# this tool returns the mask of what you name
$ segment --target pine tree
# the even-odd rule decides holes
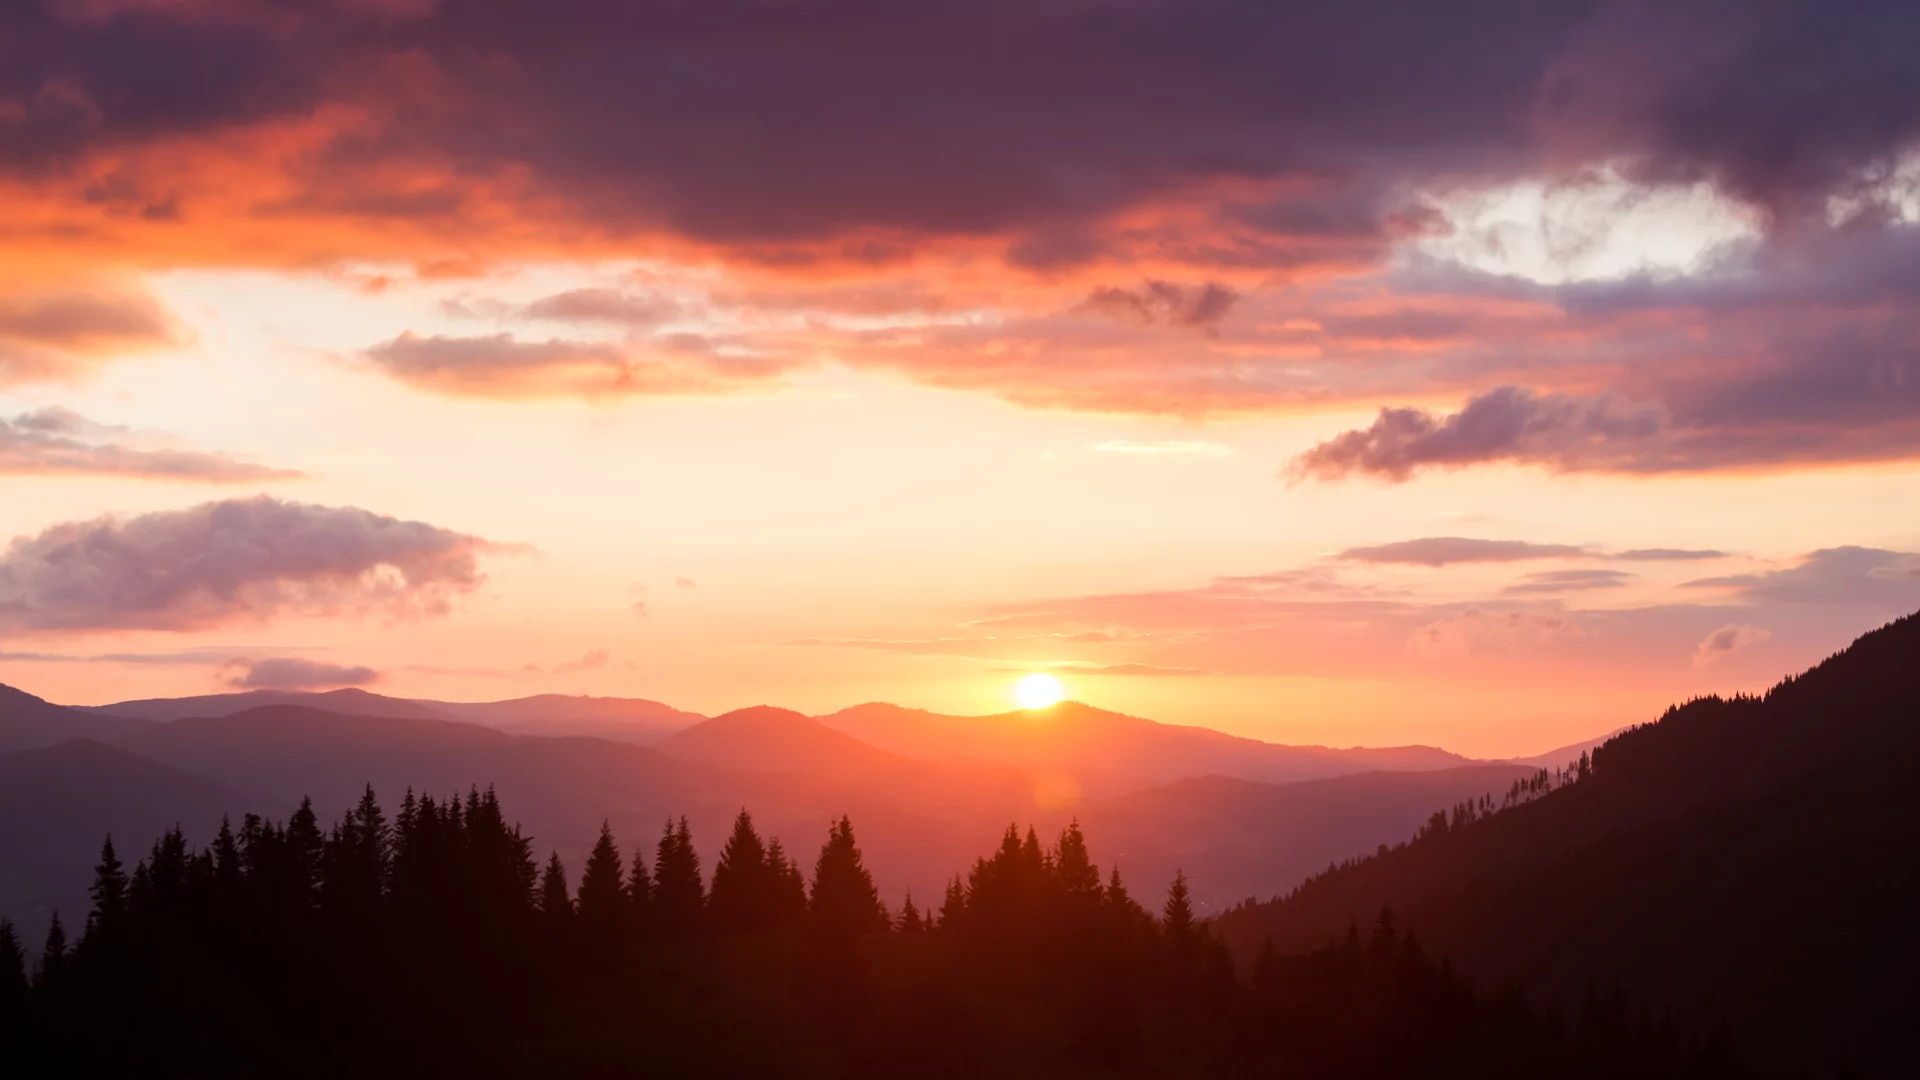
[[[538,908],[543,919],[553,926],[568,923],[574,912],[573,901],[569,890],[565,869],[558,852],[553,851],[541,877]]]
[[[581,926],[598,942],[603,943],[617,936],[627,911],[623,862],[608,822],[603,821],[599,836],[585,864],[577,893],[577,909]]]
[[[59,915],[56,911],[52,917],[41,956],[35,974],[35,987],[42,991],[55,991],[63,986],[67,972],[68,960],[67,937]]]
[[[1190,899],[1190,891],[1183,871],[1178,871],[1168,891],[1168,897],[1163,908],[1162,924],[1165,934],[1177,953],[1183,955],[1191,955],[1197,946],[1199,929],[1193,914]]]
[[[780,841],[775,837],[769,841],[766,853],[766,862],[771,880],[772,925],[781,929],[792,929],[805,922],[807,911],[806,880],[798,861],[787,856]]]
[[[913,901],[910,891],[904,897],[901,913],[896,922],[896,927],[899,932],[906,935],[918,935],[926,930],[926,923]]]
[[[643,847],[636,847],[632,859],[625,895],[627,906],[627,919],[630,935],[636,938],[650,931],[652,920],[653,896],[654,889]]]
[[[766,847],[754,827],[750,813],[744,807],[737,816],[733,829],[716,863],[707,906],[710,927],[721,933],[752,933],[769,929],[774,918],[776,871],[769,865]]]
[[[321,878],[322,856],[325,840],[309,798],[303,798],[299,807],[289,819],[283,834],[289,860],[288,901],[296,910],[309,910],[317,901]]]
[[[848,818],[843,816],[831,829],[817,861],[809,905],[812,925],[816,933],[828,938],[843,939],[887,929],[890,921],[869,872],[865,868]]]
[[[26,959],[12,922],[0,917],[0,1033],[10,1033],[24,1026],[30,991],[26,967]]]
[[[1083,833],[1076,817],[1062,833],[1055,846],[1051,861],[1056,875],[1074,907],[1077,914],[1098,904],[1101,897],[1101,887],[1097,866],[1092,863]]]
[[[238,893],[242,872],[239,846],[229,818],[224,816],[212,850],[217,888],[224,901],[231,903]]]
[[[127,909],[129,884],[128,877],[121,862],[117,857],[110,833],[103,843],[93,883],[89,891],[94,905],[88,919],[84,940],[100,944],[119,934],[123,927]]]
[[[693,846],[687,820],[683,816],[676,825],[670,819],[662,833],[655,862],[652,919],[660,931],[670,936],[688,936],[699,928],[703,915],[705,892],[698,856]]]

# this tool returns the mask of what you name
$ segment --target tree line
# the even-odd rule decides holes
[[[76,935],[56,917],[35,959],[0,921],[0,1059],[26,1063],[29,1075],[138,1074],[199,1077],[482,1076],[1203,1076],[1378,1077],[1411,1075],[1716,1077],[1742,1075],[1726,1046],[1694,1043],[1603,996],[1571,1023],[1532,1008],[1514,991],[1481,996],[1382,915],[1373,927],[1303,956],[1266,955],[1239,977],[1177,875],[1156,911],[1134,899],[1116,867],[1102,875],[1076,822],[1048,844],[1015,826],[923,908],[909,895],[896,912],[882,902],[847,817],[833,821],[809,870],[741,811],[708,876],[684,819],[666,822],[652,848],[626,851],[604,825],[576,880],[555,853],[542,862],[490,790],[442,800],[409,793],[390,820],[372,790],[326,830],[307,801],[282,824],[251,814],[198,850],[175,828],[128,869],[108,837],[94,874],[91,910]]]

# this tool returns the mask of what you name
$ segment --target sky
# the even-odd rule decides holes
[[[1758,690],[1920,603],[1920,64],[1920,12],[1900,3],[1497,0],[1473,5],[1135,0],[651,0],[23,0],[0,11],[0,553],[0,681],[73,704],[240,689],[361,687],[399,696],[481,701],[547,692],[648,697],[707,714],[764,702],[819,713],[874,699],[966,715],[1010,710],[1022,674],[1052,671],[1072,697],[1133,714],[1296,744],[1438,745],[1477,756],[1530,755],[1619,728],[1696,694]]]

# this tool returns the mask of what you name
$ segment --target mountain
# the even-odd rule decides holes
[[[1076,815],[1090,837],[1118,842],[1109,852],[1133,878],[1151,884],[1161,884],[1183,869],[1205,915],[1223,909],[1218,899],[1246,897],[1297,883],[1339,861],[1408,835],[1438,809],[1502,791],[1534,770],[1511,765],[1478,765],[1421,772],[1372,772],[1278,786],[1224,777],[1190,779],[1080,808]]]
[[[1043,709],[976,717],[949,716],[880,703],[861,705],[818,718],[823,724],[900,755],[933,761],[1004,765],[1053,776],[1058,783],[1077,786],[1090,797],[1120,794],[1186,778],[1216,775],[1272,783],[1286,783],[1382,769],[1405,771],[1452,768],[1472,763],[1466,758],[1427,746],[1345,750],[1272,744],[1203,728],[1164,724],[1068,701]]]
[[[222,717],[269,705],[297,705],[326,711],[334,714],[447,720],[455,718],[429,704],[388,697],[353,687],[324,692],[261,690],[177,698],[144,699],[101,706],[74,707],[83,711],[155,722],[164,722],[197,717]]]
[[[543,694],[524,698],[484,703],[461,703],[427,700],[416,702],[441,714],[519,734],[584,735],[646,745],[706,719],[699,714],[682,711],[660,702],[644,699]]]
[[[1424,943],[1486,986],[1513,979],[1534,993],[1574,1009],[1592,981],[1618,980],[1634,1002],[1699,1028],[1724,1016],[1739,1044],[1769,1067],[1788,1072],[1845,1062],[1864,1075],[1897,1075],[1910,1061],[1909,1020],[1920,1011],[1920,937],[1913,920],[1920,902],[1920,797],[1910,779],[1920,746],[1920,615],[1866,634],[1842,653],[1757,697],[1699,699],[1610,739],[1592,755],[1590,773],[1547,795],[1478,820],[1429,828],[1412,842],[1313,879],[1283,898],[1234,910],[1217,925],[1242,958],[1270,939],[1284,952],[1314,947],[1391,905]]]
[[[1563,768],[1576,761],[1584,754],[1590,754],[1604,744],[1627,729],[1618,729],[1606,735],[1568,745],[1533,756],[1506,759],[1508,763],[1552,770]]]
[[[86,892],[103,837],[113,835],[120,857],[130,869],[164,831],[178,825],[203,842],[213,835],[224,813],[237,817],[251,806],[249,799],[222,785],[91,740],[74,740],[47,748],[0,754],[0,912],[16,920],[28,941],[36,940],[54,909],[61,913],[71,932],[77,931],[89,906]]]
[[[143,720],[56,705],[10,686],[0,685],[0,753],[42,748],[81,738],[109,741],[146,726]]]

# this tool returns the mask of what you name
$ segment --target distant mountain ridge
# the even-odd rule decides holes
[[[107,705],[71,707],[88,713],[157,722],[194,718],[229,716],[266,705],[296,705],[346,715],[465,721],[526,734],[589,735],[644,744],[706,718],[648,699],[593,697],[547,694],[501,701],[470,703],[390,697],[354,687],[327,691],[257,690],[209,695],[127,701]]]
[[[107,743],[147,725],[142,720],[96,713],[88,710],[57,705],[10,686],[0,685],[0,753],[43,748],[76,739],[93,739]]]
[[[1166,724],[1065,700],[1049,708],[977,717],[951,716],[874,702],[818,717],[819,722],[894,753],[925,760],[999,765],[1079,775],[1088,788],[1116,794],[1187,778],[1218,775],[1271,783],[1288,783],[1374,770],[1421,771],[1473,765],[1472,759],[1431,747],[1337,749],[1267,743],[1205,728]]]

